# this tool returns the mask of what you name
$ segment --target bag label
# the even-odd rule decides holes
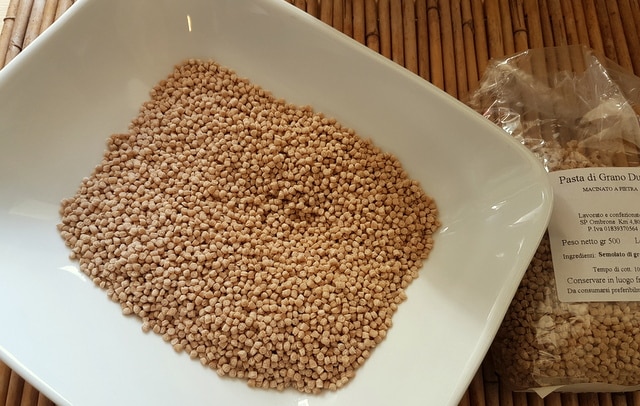
[[[558,297],[561,302],[575,302],[640,301],[640,168],[596,168],[592,167],[557,171],[549,173],[553,185],[554,205],[548,229]]]

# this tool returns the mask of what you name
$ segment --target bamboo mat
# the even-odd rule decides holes
[[[475,90],[490,58],[499,57],[530,48],[558,45],[584,44],[615,61],[628,70],[640,76],[640,0],[289,0],[289,2],[401,65],[463,101]],[[621,393],[551,394],[543,400],[533,393],[514,393],[502,386],[488,355],[461,401],[461,406],[640,406],[640,392]],[[73,0],[10,0],[0,37],[0,67],[4,66],[73,4]],[[52,403],[0,361],[0,405],[44,406]]]

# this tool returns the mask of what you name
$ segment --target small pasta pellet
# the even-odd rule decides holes
[[[177,65],[170,75],[155,86],[126,133],[111,135],[102,162],[83,180],[76,194],[62,202],[59,232],[82,270],[120,306],[124,315],[135,315],[142,321],[142,330],[160,335],[171,346],[225,376],[246,380],[251,387],[282,390],[289,387],[308,393],[339,389],[352,379],[391,326],[393,313],[406,297],[404,290],[415,278],[433,246],[433,236],[439,226],[436,204],[404,170],[399,161],[350,129],[308,107],[295,106],[277,98],[214,61],[189,60]]]

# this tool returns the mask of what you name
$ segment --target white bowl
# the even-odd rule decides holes
[[[483,359],[522,276],[547,225],[551,206],[551,192],[544,169],[528,151],[485,119],[425,81],[283,1],[279,0],[81,0],[0,73],[0,358],[59,405],[174,405],[255,404],[266,405],[391,404],[456,405]],[[125,130],[153,85],[185,58],[212,58],[290,102],[310,105],[345,124],[397,156],[408,171],[438,203],[442,224],[434,249],[416,281],[407,289],[408,300],[399,307],[388,335],[346,388],[318,395],[249,389],[244,381],[225,379],[183,354],[178,354],[157,335],[142,333],[138,319],[122,316],[120,309],[72,263],[56,229],[60,199],[72,196],[82,179],[100,162],[108,135]]]

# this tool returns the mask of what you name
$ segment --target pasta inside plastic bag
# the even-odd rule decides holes
[[[640,165],[640,127],[638,116],[640,101],[640,79],[608,60],[579,45],[531,50],[490,63],[479,87],[467,103],[516,138],[537,156],[548,172],[577,168],[604,167],[636,167]],[[503,382],[515,390],[535,390],[543,394],[553,390],[590,391],[624,391],[640,389],[640,293],[636,301],[614,302],[561,302],[558,297],[548,234],[545,235],[525,274],[495,339],[491,350],[496,368]]]

